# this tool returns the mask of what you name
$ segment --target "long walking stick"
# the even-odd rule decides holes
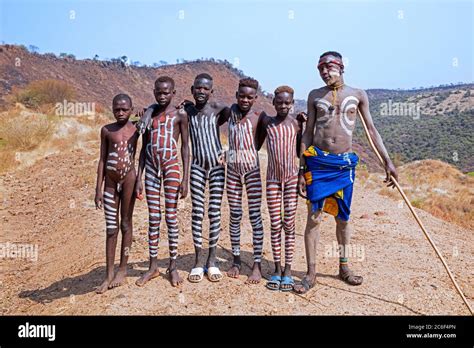
[[[401,195],[409,208],[415,219],[419,225],[423,232],[425,236],[435,251],[437,255],[442,262],[449,276],[457,291],[468,308],[471,314],[474,315],[474,312],[456,281],[446,262],[419,218],[410,202],[406,196],[403,190],[395,178],[392,175],[390,178],[395,185]],[[361,120],[368,140],[373,150],[377,156],[382,165],[385,163],[380,154],[375,146],[371,137],[364,119],[361,114],[359,109],[358,112]]]

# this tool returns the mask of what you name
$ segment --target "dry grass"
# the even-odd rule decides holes
[[[26,106],[43,112],[49,110],[55,103],[62,102],[65,100],[72,101],[75,96],[74,88],[64,81],[58,80],[38,80],[30,83],[23,88],[13,88],[12,93],[9,99],[13,103],[21,103]]]
[[[474,229],[474,214],[473,210],[474,202],[474,179],[471,175],[466,175],[462,173],[454,167],[446,163],[435,160],[424,160],[410,163],[399,168],[399,180],[408,198],[410,199],[413,206],[424,210],[439,218],[466,228]],[[396,200],[400,200],[401,198],[398,192],[384,187],[379,189],[378,193]]]
[[[54,117],[38,114],[31,113],[17,108],[0,114],[0,173],[10,170],[20,163],[17,156],[21,152],[27,152],[35,149],[50,138],[55,129],[56,121]]]
[[[44,115],[38,115],[32,114],[25,117],[20,115],[10,115],[0,118],[0,137],[4,142],[5,149],[20,151],[29,151],[35,148],[44,141],[48,139],[54,132],[54,120]]]

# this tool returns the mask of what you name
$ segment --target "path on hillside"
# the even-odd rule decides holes
[[[324,218],[318,258],[318,285],[305,296],[266,290],[264,283],[252,286],[244,284],[251,266],[251,230],[245,213],[242,239],[243,275],[237,280],[226,277],[219,283],[212,283],[205,279],[199,285],[185,281],[181,288],[172,288],[164,275],[168,260],[166,230],[164,226],[159,250],[160,268],[163,274],[141,289],[133,283],[148,266],[146,202],[137,202],[134,218],[134,241],[131,252],[128,284],[98,296],[93,290],[103,279],[105,267],[105,229],[103,213],[94,209],[95,174],[98,155],[98,142],[89,142],[84,149],[49,156],[28,168],[0,176],[0,218],[1,242],[38,244],[39,256],[37,262],[18,258],[2,260],[1,300],[0,315],[29,314],[50,315],[65,314],[109,314],[113,315],[134,314],[166,315],[171,314],[205,315],[212,314],[246,314],[281,315],[288,314],[345,315],[393,314],[406,315],[446,315],[469,314],[452,285],[443,267],[407,209],[397,202],[370,192],[356,184],[353,207],[354,234],[351,242],[363,252],[364,258],[351,257],[353,270],[364,276],[363,286],[351,287],[336,278],[338,259],[324,254],[335,242],[334,220],[328,216]],[[474,307],[473,241],[472,232],[439,220],[419,209],[419,214],[450,266],[466,296]],[[190,227],[191,202],[188,198],[179,204],[180,239],[178,265],[181,276],[186,278],[193,262],[193,248]],[[306,213],[305,201],[300,200],[298,206],[296,249],[293,268],[296,279],[301,279],[305,271],[304,249],[302,236]],[[222,228],[218,250],[221,270],[226,270],[231,264],[230,244],[228,230],[228,205],[224,198]],[[265,232],[263,271],[266,276],[272,269],[268,213],[264,200],[263,213]]]

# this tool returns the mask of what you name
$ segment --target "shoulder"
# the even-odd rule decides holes
[[[262,125],[267,126],[271,120],[271,117],[267,115],[265,111],[262,111],[259,115],[258,117],[259,121]]]
[[[254,120],[258,120],[260,116],[260,115],[261,114],[256,111],[250,111],[247,117],[253,121]]]
[[[111,123],[106,125],[101,128],[101,135],[107,136],[105,135],[107,135],[113,130],[115,123]]]
[[[354,96],[358,98],[360,101],[365,100],[369,99],[368,98],[367,92],[363,89],[347,86],[349,89],[349,93]]]
[[[326,86],[322,86],[324,87],[314,89],[310,91],[308,95],[308,99],[312,99],[317,98],[323,95],[327,92],[327,88]]]
[[[172,117],[176,117],[176,115],[179,119],[186,118],[187,118],[188,113],[184,107],[180,107],[178,108],[173,110],[168,114]]]

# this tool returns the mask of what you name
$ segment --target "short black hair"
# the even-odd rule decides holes
[[[161,76],[157,78],[155,82],[155,87],[160,83],[169,83],[174,91],[175,86],[175,82],[171,77],[167,76]]]
[[[324,58],[323,57],[331,55],[339,58],[342,59],[342,55],[338,52],[334,51],[326,51],[328,52],[324,52],[320,57],[320,58]]]
[[[195,78],[195,81],[201,79],[206,79],[212,81],[213,81],[213,79],[209,74],[205,73],[200,73],[202,74],[198,74]]]
[[[238,88],[240,89],[242,87],[249,87],[254,89],[257,90],[259,85],[258,81],[252,78],[248,77],[249,78],[243,78],[239,80],[239,84]]]
[[[284,86],[279,86],[279,87],[275,89],[274,94],[275,98],[277,94],[286,92],[292,95],[292,97],[294,96],[294,92],[293,88],[289,87],[290,86],[282,85]]]
[[[129,102],[130,103],[130,107],[132,107],[132,101],[131,97],[127,94],[126,94],[120,93],[122,94],[117,94],[113,99],[112,104],[114,104],[119,101],[121,100],[125,100]]]

